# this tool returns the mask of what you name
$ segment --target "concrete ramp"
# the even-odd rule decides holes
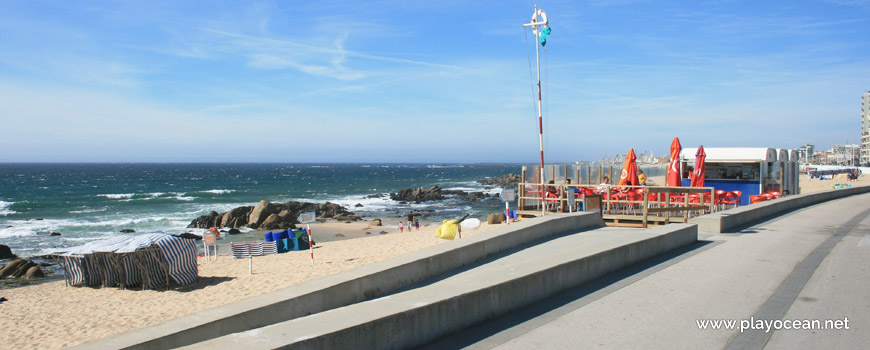
[[[291,348],[306,349],[340,348],[367,349],[404,348],[422,345],[440,337],[483,321],[497,317],[565,290],[632,264],[697,241],[697,226],[689,224],[672,224],[651,229],[601,228],[561,236],[491,260],[476,266],[445,275],[440,279],[385,296],[242,332],[227,335],[190,345],[189,349],[233,348],[256,349]]]

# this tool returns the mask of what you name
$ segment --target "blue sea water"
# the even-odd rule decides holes
[[[479,185],[476,181],[519,172],[522,165],[510,164],[181,164],[0,164],[0,243],[10,246],[15,254],[22,256],[40,255],[43,249],[81,245],[89,241],[121,235],[120,229],[132,229],[139,233],[154,232],[181,233],[193,219],[212,210],[222,212],[242,205],[253,205],[264,199],[274,202],[299,201],[337,203],[360,215],[371,217],[397,217],[412,210],[431,210],[430,222],[469,214],[480,217],[503,208],[503,203],[495,199],[469,202],[456,198],[433,202],[403,204],[386,198],[365,198],[373,194],[388,194],[404,188],[438,186],[447,189],[496,193],[501,189]],[[60,237],[49,236],[52,231],[62,233]]]

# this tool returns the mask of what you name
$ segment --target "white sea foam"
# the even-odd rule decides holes
[[[201,192],[217,194],[228,194],[236,191],[237,190],[219,189],[211,189],[213,190],[201,191]]]
[[[104,207],[100,208],[91,208],[79,210],[75,210],[69,211],[69,213],[76,214],[93,213],[98,212],[102,212],[106,211],[109,207]]]
[[[126,193],[122,194],[99,194],[96,196],[100,196],[112,199],[130,199],[136,194],[132,193]]]
[[[14,204],[14,202],[0,201],[0,216],[6,216],[12,214],[17,213],[9,208]]]
[[[181,194],[174,197],[178,200],[185,201],[193,201],[197,198],[196,197],[188,196],[183,196],[183,194]]]
[[[25,237],[56,232],[60,232],[64,235],[64,239],[69,239],[83,233],[88,236],[101,235],[111,235],[124,228],[130,228],[145,232],[157,230],[177,231],[181,233],[194,216],[190,213],[174,213],[169,215],[134,216],[103,218],[96,219],[92,218],[49,219],[39,220],[10,220],[4,223],[5,226],[0,226],[0,239],[18,237]]]

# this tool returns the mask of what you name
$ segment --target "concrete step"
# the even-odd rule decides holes
[[[651,229],[601,228],[562,236],[487,262],[393,294],[242,332],[231,334],[190,345],[188,349],[223,348],[266,349],[279,348],[318,349],[359,348],[371,349],[402,348],[417,346],[480,322],[494,318],[629,265],[697,241],[697,226],[689,224],[672,224]]]

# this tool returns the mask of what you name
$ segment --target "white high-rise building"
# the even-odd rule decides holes
[[[864,93],[861,100],[862,126],[860,153],[859,161],[862,166],[870,162],[870,90]]]

